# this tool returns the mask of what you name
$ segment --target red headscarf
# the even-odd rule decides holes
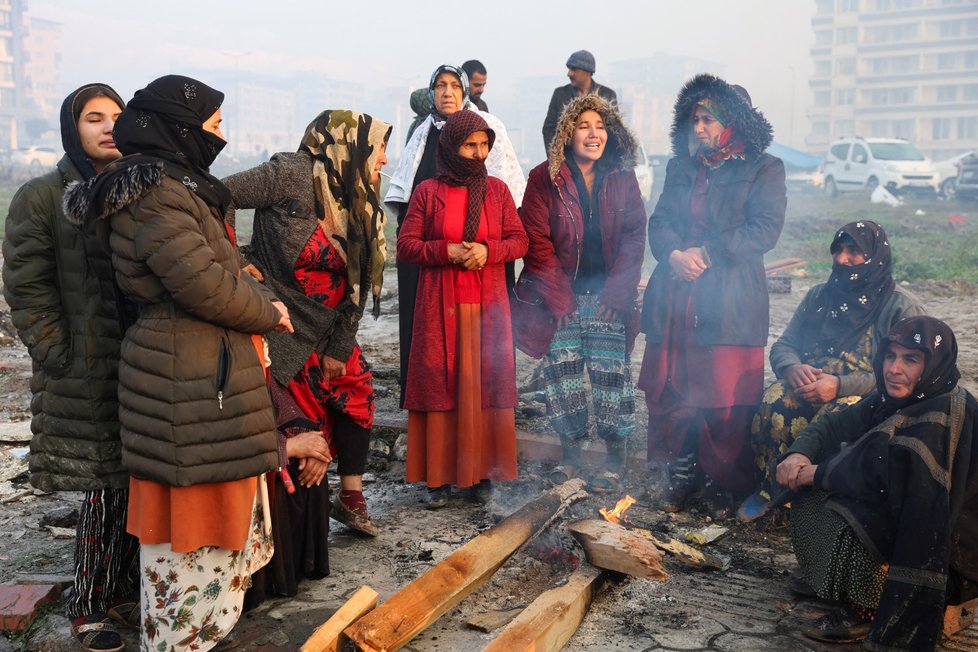
[[[462,240],[469,243],[474,239],[479,226],[481,213],[488,186],[486,165],[484,160],[463,158],[458,152],[460,146],[473,132],[484,131],[488,134],[490,151],[494,143],[495,134],[482,117],[473,111],[462,110],[450,115],[441,131],[436,157],[436,178],[455,186],[465,186],[468,191],[468,205]]]

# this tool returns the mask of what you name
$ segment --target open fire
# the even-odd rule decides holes
[[[609,510],[605,508],[600,508],[599,512],[604,519],[615,524],[620,524],[625,512],[636,502],[636,499],[629,495],[627,495],[618,501],[613,509]]]

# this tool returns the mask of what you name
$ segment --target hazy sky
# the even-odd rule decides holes
[[[810,97],[807,82],[812,67],[808,52],[813,39],[810,23],[815,0],[567,0],[560,2],[537,0],[494,0],[485,3],[380,0],[373,2],[210,0],[169,0],[165,3],[111,0],[30,0],[33,14],[63,23],[63,79],[66,90],[95,79],[111,83],[126,97],[160,74],[183,72],[184,67],[233,69],[236,58],[240,69],[267,74],[312,70],[379,88],[398,84],[425,85],[430,71],[441,62],[480,58],[490,71],[486,99],[511,95],[509,81],[524,76],[553,75],[553,87],[564,82],[566,57],[581,47],[595,53],[598,79],[609,62],[648,56],[660,52],[716,61],[724,65],[727,80],[744,85],[774,125],[777,139],[787,143],[789,129],[800,147],[808,127],[804,116]]]

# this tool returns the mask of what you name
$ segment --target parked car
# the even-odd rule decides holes
[[[33,145],[28,147],[15,149],[11,153],[11,165],[16,167],[27,168],[34,174],[38,174],[44,171],[55,167],[62,156],[62,153],[50,147]]]
[[[935,166],[941,175],[940,194],[946,199],[951,199],[955,197],[959,165],[961,161],[975,154],[974,149],[957,155],[945,160],[935,162]]]
[[[894,193],[911,191],[937,193],[940,189],[940,175],[933,163],[917,150],[913,144],[903,139],[879,138],[845,137],[832,144],[823,164],[824,190],[830,197],[842,192],[860,190],[873,191],[879,184]]]
[[[638,160],[634,169],[643,201],[647,204],[651,201],[654,178],[654,173],[643,145],[639,142]]]
[[[958,171],[958,175],[955,186],[955,196],[959,199],[973,199],[978,198],[978,153],[972,153],[967,157],[959,161]]]

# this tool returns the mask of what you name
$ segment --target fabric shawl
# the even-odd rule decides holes
[[[97,173],[94,165],[82,146],[78,129],[78,124],[81,112],[88,101],[96,97],[104,96],[110,99],[118,105],[121,110],[125,108],[125,103],[115,90],[106,84],[98,83],[92,83],[80,87],[67,96],[61,105],[60,116],[61,134],[63,149],[83,178],[87,180],[95,177]]]
[[[829,249],[833,255],[847,238],[853,240],[866,256],[865,262],[853,266],[834,264],[824,292],[807,308],[806,321],[805,345],[810,348],[803,353],[809,357],[816,346],[832,355],[839,356],[851,350],[876,320],[894,292],[895,284],[892,277],[891,251],[884,228],[872,221],[864,220],[847,224],[837,231]]]
[[[162,164],[164,173],[184,184],[223,217],[232,201],[230,192],[221,181],[209,173],[209,167],[226,144],[222,138],[204,130],[202,126],[222,105],[224,94],[195,79],[177,75],[168,75],[157,79],[136,93],[116,122],[113,134],[117,147],[124,157],[110,165],[95,184],[93,206],[97,213],[106,203],[106,194],[117,176],[128,174],[128,169],[141,164]]]
[[[457,76],[461,82],[462,90],[462,98],[460,110],[469,104],[469,88],[468,77],[464,70],[459,67],[449,64],[442,64],[435,69],[430,77],[428,89],[428,98],[430,105],[430,113],[434,117],[438,128],[442,128],[439,122],[443,124],[447,117],[438,112],[436,108],[435,95],[435,85],[438,76],[444,72],[449,72]]]
[[[476,238],[488,185],[488,174],[484,159],[470,159],[459,155],[458,150],[466,139],[475,132],[482,131],[487,132],[490,151],[495,141],[495,133],[479,115],[472,111],[458,111],[448,118],[439,139],[437,154],[437,178],[451,185],[465,187],[468,191],[468,204],[463,233],[463,242],[472,242]]]
[[[721,110],[711,98],[705,97],[696,102],[690,120],[694,117],[696,108],[703,108],[713,116],[724,129],[719,136],[716,147],[708,147],[701,145],[697,151],[696,156],[700,164],[710,169],[717,169],[730,159],[738,159],[745,160],[745,147],[744,142],[738,135],[734,124],[728,124],[728,118],[721,114]]]
[[[312,154],[316,196],[322,211],[320,226],[346,264],[353,303],[360,307],[362,286],[365,277],[370,280],[373,297],[373,315],[378,317],[386,254],[384,230],[386,215],[381,205],[376,187],[371,182],[371,176],[381,152],[391,133],[392,126],[369,115],[348,110],[326,110],[310,123],[300,145],[300,151],[307,150]]]

